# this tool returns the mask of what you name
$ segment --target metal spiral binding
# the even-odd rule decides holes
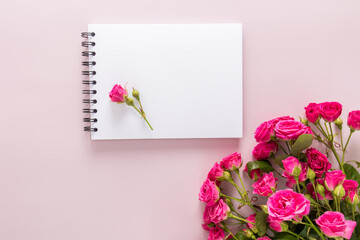
[[[95,90],[89,89],[85,89],[81,91],[85,95],[89,95],[88,97],[83,99],[83,103],[86,104],[90,104],[90,106],[85,108],[83,108],[83,113],[88,114],[92,114],[97,113],[97,109],[93,108],[92,109],[92,104],[96,104],[98,100],[90,98],[98,92]],[[95,46],[95,42],[88,38],[94,37],[96,33],[92,32],[82,32],[81,37],[87,39],[81,43],[83,47],[88,48]],[[86,76],[90,78],[95,75],[96,75],[96,71],[88,69],[83,71],[82,70],[82,75]],[[87,57],[92,57],[96,55],[96,52],[92,51],[89,49],[85,51],[82,51],[82,56]],[[96,65],[96,63],[97,62],[88,60],[82,62],[82,65],[89,68]],[[83,122],[88,123],[95,123],[97,122],[97,118],[89,117],[85,117],[84,119],[83,117]],[[82,80],[82,84],[87,85],[96,85],[96,80],[90,79],[86,80]],[[84,131],[91,132],[97,132],[98,128],[90,126],[86,126],[84,127]]]

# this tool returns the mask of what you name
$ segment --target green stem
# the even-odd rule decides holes
[[[317,202],[318,204],[319,201],[316,189],[315,182],[313,179],[311,180],[310,180],[313,186]],[[319,205],[316,206],[318,215],[320,215],[320,210],[318,206]]]
[[[329,140],[333,141],[334,139],[334,137],[332,127],[330,121],[329,124],[328,122],[331,134],[331,139]]]
[[[287,153],[286,151],[283,147],[279,142],[280,141],[276,141],[276,142],[278,145],[282,150],[285,154],[289,155],[288,151]]]
[[[330,137],[330,133],[326,123],[325,121],[324,123],[326,130],[329,141],[330,139],[331,141]]]
[[[131,106],[144,118],[144,119],[150,128],[152,131],[153,129],[152,127],[145,116],[145,113],[143,113],[134,105]]]
[[[220,193],[220,197],[224,197],[227,198],[232,199],[239,202],[244,202],[242,200],[237,198],[226,195],[222,193]]]
[[[289,153],[290,155],[291,153],[291,152],[288,142],[286,140],[286,145],[288,149]]]
[[[342,163],[344,163],[346,151],[348,145],[351,137],[354,131],[351,130],[345,146],[343,149]]]
[[[319,121],[318,124],[314,125],[316,126],[317,126],[317,127],[322,134],[328,139],[328,137],[326,133],[325,132],[325,131],[321,125]]]
[[[324,236],[317,228],[312,222],[306,214],[305,216],[304,216],[311,226],[315,231],[321,238],[322,240],[326,240]]]
[[[301,193],[301,190],[299,184],[298,177],[295,177],[297,188],[299,193]]]
[[[239,169],[236,169],[238,170],[234,172],[236,172],[239,179],[241,183],[243,190],[243,194],[245,195],[243,195],[247,205],[256,213],[258,212],[252,205],[247,193],[246,189],[243,182],[239,172]]]
[[[255,225],[257,225],[255,223],[247,220],[243,218],[238,217],[230,213],[229,213],[228,217],[233,219],[248,223]]]
[[[285,231],[288,233],[289,233],[294,236],[298,238],[296,239],[300,239],[305,240],[305,239],[295,233],[294,233],[289,230]]]

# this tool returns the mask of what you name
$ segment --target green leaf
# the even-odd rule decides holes
[[[271,165],[268,161],[251,161],[247,163],[247,167],[249,175],[250,175],[250,172],[255,169],[260,169],[266,172],[269,172],[274,171],[273,167]]]
[[[360,175],[356,168],[355,168],[351,165],[349,164],[345,164],[343,165],[345,174],[347,179],[349,179],[357,181],[359,184],[360,186]]]
[[[292,146],[291,149],[293,155],[297,157],[299,156],[301,152],[311,146],[313,139],[313,135],[309,134],[303,134],[302,136],[301,134]]]
[[[261,211],[259,211],[256,215],[255,219],[257,230],[258,228],[258,234],[260,237],[264,236],[267,230],[267,214]]]
[[[248,238],[247,238],[242,230],[241,230],[235,234],[235,237],[239,240],[248,240]]]
[[[294,236],[288,233],[284,232],[279,232],[275,233],[274,237],[271,238],[274,240],[297,240],[297,237]]]

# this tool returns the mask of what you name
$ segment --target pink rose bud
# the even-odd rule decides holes
[[[360,110],[356,110],[356,111],[349,112],[348,119],[347,123],[349,127],[353,130],[358,130],[356,131],[360,130]]]
[[[263,177],[264,172],[260,169],[253,169],[252,171],[251,169],[249,176],[253,181],[257,181],[262,175]],[[247,173],[248,175],[248,170],[246,164],[245,167],[243,171]]]
[[[208,179],[212,181],[220,180],[223,176],[224,172],[224,169],[216,162],[212,168],[209,172],[208,175]]]
[[[282,161],[283,165],[285,170],[289,175],[298,177],[301,173],[302,167],[301,169],[301,165],[298,159],[292,156],[291,156],[283,160]]]
[[[298,180],[299,182],[303,182],[307,179],[307,175],[308,171],[307,164],[302,162],[300,162],[301,166],[301,172],[299,176],[298,175]],[[286,185],[287,187],[292,188],[296,183],[295,177],[287,173],[287,171],[284,171],[282,175],[283,176],[287,178]]]
[[[298,121],[292,120],[282,120],[284,121],[280,121],[275,125],[275,129],[274,127],[276,137],[285,141],[296,140],[300,135],[305,134],[311,134],[313,135],[311,128]]]
[[[254,234],[250,229],[243,229],[244,234],[247,238],[252,239],[252,238]]]
[[[270,141],[272,135],[273,136],[274,134],[274,128],[272,123],[268,122],[263,122],[255,131],[254,136],[257,142],[266,142]]]
[[[341,237],[348,239],[350,239],[352,235],[353,231],[356,226],[356,222],[355,221],[345,220],[345,218],[343,214],[339,212],[337,212],[327,211],[317,219],[315,219],[315,220],[317,224],[320,228],[323,233],[330,238]]]
[[[359,204],[359,195],[355,192],[351,192],[345,197],[345,201],[350,204],[353,204],[355,206]]]
[[[207,205],[211,206],[213,205],[219,200],[220,194],[219,190],[215,183],[216,182],[211,181],[207,178],[204,182],[200,190],[199,196],[199,200],[203,202],[207,203]]]
[[[112,89],[110,93],[109,92],[109,96],[112,102],[122,103],[126,101],[127,93],[126,89],[124,89],[121,85],[115,84]]]
[[[337,186],[343,184],[344,181],[346,176],[341,170],[335,170],[331,172],[327,172],[325,175],[325,185],[328,190],[332,192]]]
[[[239,153],[236,152],[232,154],[223,158],[221,162],[220,161],[220,165],[223,169],[228,170],[237,170],[241,167],[242,163],[241,156]]]
[[[256,214],[251,214],[253,215],[249,215],[248,218],[246,218],[247,221],[252,222],[255,224],[247,223],[247,228],[248,228],[255,233],[259,232],[258,231],[257,227],[256,226]]]
[[[308,164],[309,168],[313,170],[318,178],[321,178],[324,172],[327,172],[331,167],[331,163],[330,163],[325,155],[314,148],[308,148],[306,151],[306,156],[308,160]]]
[[[288,226],[286,222],[276,221],[278,220],[274,219],[270,216],[268,216],[267,221],[269,223],[269,227],[273,230],[277,232],[281,232],[286,231],[288,230]]]
[[[270,142],[261,142],[257,144],[254,148],[252,153],[255,158],[255,159],[259,160],[269,158],[271,153],[276,153],[278,149],[278,145],[277,143],[273,141],[268,141]]]
[[[223,240],[225,239],[224,230],[218,226],[217,226],[210,228],[208,240]]]
[[[268,209],[269,215],[274,221],[280,221],[278,222],[292,220],[298,221],[301,220],[304,215],[308,215],[310,211],[310,202],[303,194],[297,193],[290,189],[280,190],[276,192],[271,196],[269,198],[267,202]]]
[[[307,118],[311,123],[315,123],[318,120],[319,116],[318,104],[314,103],[310,103],[306,108],[305,106],[305,110],[306,112],[305,113]]]
[[[222,198],[213,205],[211,206],[206,205],[203,217],[204,223],[208,224],[212,222],[216,224],[220,223],[220,222],[225,220],[228,218],[228,214],[230,211],[230,209],[228,205],[227,206],[223,200]]]
[[[322,118],[327,121],[330,122],[334,122],[341,114],[342,110],[342,106],[340,103],[336,102],[326,102],[319,104],[319,112]]]
[[[255,240],[271,240],[269,237],[265,236],[263,237],[258,238]]]
[[[358,183],[354,180],[347,180],[345,179],[343,183],[343,185],[345,192],[345,197],[349,195],[352,192],[357,193],[358,191]]]
[[[268,173],[266,173],[255,182],[252,186],[254,188],[253,193],[253,194],[257,194],[262,196],[266,196],[267,197],[273,194],[276,190],[277,183],[278,179],[274,177],[272,172]]]
[[[345,190],[344,188],[341,184],[336,187],[335,188],[333,192],[334,196],[338,199],[342,199],[345,195]]]

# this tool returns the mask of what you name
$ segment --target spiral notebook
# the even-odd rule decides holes
[[[111,139],[158,139],[181,138],[242,138],[243,99],[242,86],[242,25],[237,23],[230,24],[88,24],[88,32],[82,33],[83,60],[84,108],[85,131],[89,131],[92,140]],[[115,84],[125,85],[131,96],[132,86],[139,90],[142,103],[148,120],[155,130],[152,130],[135,110],[123,103],[117,104],[110,101],[109,93]]]

